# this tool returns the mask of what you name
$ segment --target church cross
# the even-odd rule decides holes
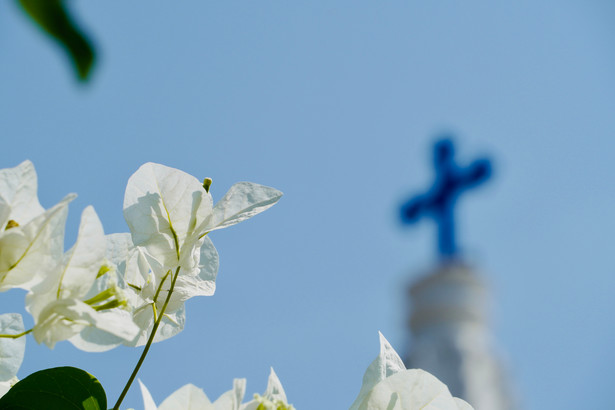
[[[446,138],[439,141],[434,145],[434,163],[436,170],[436,177],[434,185],[427,193],[412,198],[401,207],[401,219],[406,224],[414,224],[424,216],[431,216],[438,225],[438,245],[439,253],[442,258],[452,258],[458,254],[458,249],[455,238],[455,224],[454,211],[455,205],[461,193],[466,190],[474,187],[487,180],[491,174],[491,162],[485,158],[477,159],[464,169],[454,163],[454,146],[451,139]]]

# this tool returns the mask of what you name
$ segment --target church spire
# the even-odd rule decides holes
[[[443,139],[434,145],[434,161],[436,168],[436,180],[433,186],[427,193],[414,197],[402,206],[401,215],[404,223],[411,224],[426,216],[434,217],[438,227],[438,248],[440,256],[439,264],[427,275],[411,284],[408,295],[410,311],[409,325],[412,340],[406,364],[408,368],[421,368],[435,375],[448,386],[452,394],[465,400],[477,410],[512,410],[516,408],[516,402],[510,390],[507,376],[495,352],[488,320],[488,290],[479,274],[472,268],[464,263],[455,240],[455,205],[462,192],[486,181],[491,174],[491,162],[487,159],[478,159],[462,169],[454,161],[454,147],[451,139]]]

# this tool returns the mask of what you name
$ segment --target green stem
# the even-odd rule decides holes
[[[0,334],[0,338],[9,338],[16,339],[20,337],[24,336],[32,332],[33,330],[34,329],[29,329],[29,330],[16,334]]]
[[[162,279],[161,282],[160,286],[157,289],[153,298],[154,305],[155,303],[156,305],[158,297],[162,288],[163,283],[164,283],[171,272],[171,270],[169,270]]]
[[[154,321],[157,321],[158,315],[157,317],[157,312],[156,303],[154,302],[151,304],[152,308]]]
[[[156,322],[158,318],[157,310],[156,306],[158,297],[160,292],[162,288],[162,284],[164,283],[171,272],[171,270],[169,270],[162,279],[160,286],[157,289],[153,298],[153,302],[151,306],[152,306],[154,322]]]
[[[171,285],[162,308],[159,313],[158,319],[155,322],[151,333],[139,360],[121,394],[113,408],[113,410],[118,410],[121,403],[125,397],[139,370],[153,342],[157,330],[163,317],[165,311],[168,304],[181,268],[179,266],[172,278]],[[162,281],[159,290],[164,282]]]

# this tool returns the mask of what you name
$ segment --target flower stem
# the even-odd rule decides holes
[[[143,351],[130,377],[116,403],[113,408],[113,410],[118,410],[121,403],[125,397],[139,370],[153,342],[157,330],[163,317],[165,311],[168,304],[181,268],[179,266],[172,278],[171,284],[162,308],[156,321],[155,322],[150,335]],[[164,281],[162,281],[160,287],[161,288]]]
[[[16,339],[20,337],[24,336],[32,332],[33,330],[34,329],[29,329],[29,330],[16,334],[0,334],[0,338],[9,338]]]

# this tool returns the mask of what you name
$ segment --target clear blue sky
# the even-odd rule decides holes
[[[30,25],[11,2],[0,3],[0,122],[4,169],[31,158],[39,172],[40,200],[48,208],[70,191],[80,194],[69,212],[67,247],[74,241],[80,212],[90,203],[96,207],[107,233],[128,231],[121,210],[126,179],[144,162],[153,161],[176,167],[199,177],[213,177],[213,198],[220,198],[235,181],[246,180],[276,187],[286,194],[277,206],[249,221],[211,235],[221,258],[217,295],[188,301],[186,330],[178,336],[154,347],[140,375],[158,402],[188,381],[200,386],[213,398],[231,388],[233,377],[248,377],[248,394],[263,392],[270,366],[275,367],[291,401],[300,409],[346,409],[358,393],[363,372],[377,353],[380,329],[402,355],[407,349],[405,284],[435,264],[434,230],[430,222],[404,230],[397,221],[398,205],[410,195],[426,189],[432,179],[430,151],[435,134],[449,130],[458,134],[460,162],[488,153],[494,158],[495,176],[488,186],[469,194],[460,202],[460,241],[470,261],[482,271],[493,289],[493,325],[499,348],[505,353],[525,409],[614,408],[612,381],[615,377],[615,242],[615,168],[615,6],[607,1],[471,1],[361,1],[157,2],[136,0],[122,3],[70,2],[81,22],[94,39],[101,56],[90,85],[78,86],[61,52]],[[20,377],[47,366],[76,365],[98,376],[114,403],[138,356],[137,349],[120,348],[105,354],[85,354],[62,342],[53,352],[29,339]],[[2,312],[15,311],[24,294],[3,294]],[[142,408],[140,393],[134,387],[124,404]]]

